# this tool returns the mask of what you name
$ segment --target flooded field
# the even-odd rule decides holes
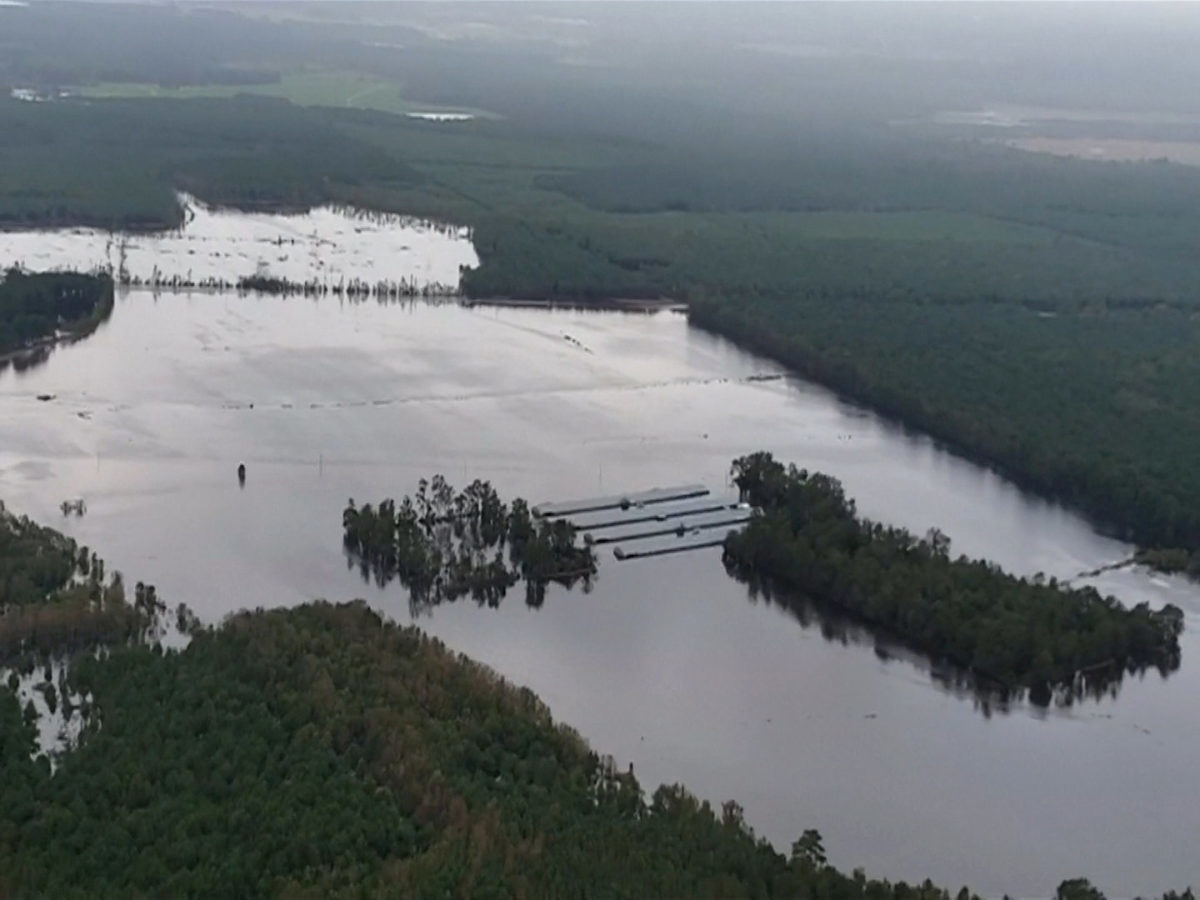
[[[933,115],[930,120],[939,124],[1010,128],[1022,126],[1035,126],[1046,123],[1061,122],[1103,124],[1108,123],[1149,126],[1200,125],[1200,115],[1150,110],[1131,111],[1116,109],[1085,109],[998,104],[993,106],[970,110],[944,110]]]
[[[503,495],[538,502],[692,483],[723,489],[732,457],[759,449],[841,477],[864,514],[922,532],[935,524],[952,537],[956,551],[987,556],[1016,571],[1069,577],[1128,556],[1130,547],[1097,534],[1084,520],[796,378],[778,378],[780,367],[690,327],[683,315],[503,308],[136,291],[119,296],[112,318],[86,341],[54,350],[40,365],[0,372],[0,493],[10,508],[64,529],[132,578],[152,582],[169,605],[183,601],[209,622],[240,608],[359,597],[404,622],[413,614],[403,588],[364,581],[341,549],[341,511],[350,497],[361,503],[409,493],[419,478],[441,472],[456,484],[487,477]],[[1064,878],[1085,874],[1114,896],[1147,894],[1197,881],[1195,835],[1200,832],[1200,710],[1200,591],[1184,582],[1127,569],[1093,580],[1126,602],[1175,603],[1186,612],[1182,668],[1165,681],[1154,673],[1124,682],[1117,696],[1062,709],[987,710],[973,697],[944,686],[920,663],[840,623],[795,616],[754,598],[722,571],[719,548],[618,562],[604,548],[591,592],[551,588],[538,609],[514,589],[495,610],[464,601],[420,613],[419,625],[536,692],[598,748],[632,764],[645,787],[681,780],[713,802],[737,797],[754,827],[784,849],[806,828],[819,828],[834,864],[889,877],[967,884],[986,895],[1045,896]],[[86,500],[86,515],[63,517],[58,504],[71,497]]]
[[[326,206],[301,214],[249,214],[209,207],[184,194],[180,196],[186,220],[179,230],[157,233],[114,234],[96,229],[61,229],[42,231],[0,231],[0,269],[16,264],[32,271],[108,269],[140,284],[175,285],[236,285],[240,279],[258,275],[298,284],[316,284],[331,288],[357,283],[405,284],[415,289],[455,290],[460,280],[460,268],[479,264],[467,229],[408,218]]]
[[[1180,141],[1162,141],[1110,138],[1060,138],[1035,136],[1005,141],[1007,145],[1034,152],[1096,160],[1125,161],[1166,160],[1189,165],[1200,165],[1200,143]]]
[[[411,118],[437,122],[463,122],[472,120],[476,118],[475,114],[458,112],[424,111],[418,112],[410,112],[405,115]]]

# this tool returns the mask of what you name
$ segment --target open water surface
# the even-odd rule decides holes
[[[692,482],[723,488],[731,458],[758,448],[840,477],[864,514],[920,532],[937,525],[953,538],[953,550],[989,557],[1014,571],[1067,577],[1125,557],[1132,548],[1098,534],[1080,518],[798,379],[782,377],[779,367],[693,328],[682,315],[475,307],[136,291],[118,297],[113,317],[86,341],[54,350],[41,365],[0,371],[0,495],[11,508],[67,531],[133,580],[153,582],[170,606],[183,601],[211,622],[238,608],[359,597],[404,622],[411,616],[404,589],[367,584],[342,556],[340,515],[348,498],[373,502],[412,491],[418,478],[441,472],[457,485],[477,477],[533,502]],[[1124,681],[1117,696],[1067,709],[987,711],[971,696],[943,687],[918,661],[878,655],[870,639],[798,620],[725,576],[717,549],[622,563],[605,553],[591,593],[552,588],[540,610],[528,608],[518,588],[495,610],[462,601],[419,616],[419,625],[534,691],[599,750],[633,765],[645,788],[679,780],[711,801],[738,798],[750,824],[784,850],[807,827],[820,829],[834,864],[896,879],[931,879],[992,894],[1048,895],[1063,878],[1085,874],[1115,897],[1200,883],[1200,640],[1200,590],[1138,569],[1110,573],[1095,582],[1126,602],[1175,603],[1187,612],[1182,668],[1165,681],[1156,673]],[[87,500],[86,516],[63,518],[57,505],[76,496]],[[248,465],[244,489],[235,478],[238,462]]]
[[[184,224],[172,231],[117,234],[94,228],[0,231],[0,270],[16,264],[31,271],[107,269],[141,285],[206,286],[221,282],[233,288],[242,279],[257,275],[334,291],[352,285],[403,285],[410,291],[433,289],[447,293],[459,284],[461,268],[479,264],[468,229],[396,215],[366,212],[343,207],[321,206],[302,213],[248,213],[208,206],[185,194],[178,195]]]

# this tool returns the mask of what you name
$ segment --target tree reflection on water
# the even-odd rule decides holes
[[[351,499],[343,513],[344,545],[350,569],[357,565],[364,579],[383,587],[397,580],[408,589],[413,614],[468,596],[480,604],[495,608],[517,583],[524,581],[527,605],[537,608],[544,604],[546,585],[553,582],[569,588],[581,583],[589,591],[596,572],[596,559],[590,545],[577,546],[575,527],[564,519],[533,516],[527,502],[518,497],[510,506],[501,500],[489,482],[477,480],[458,493],[440,474],[429,480],[421,479],[417,492],[398,503],[390,499],[358,507]]]

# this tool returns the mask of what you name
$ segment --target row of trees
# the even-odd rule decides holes
[[[732,474],[744,498],[759,510],[745,531],[729,535],[725,549],[726,566],[736,575],[776,591],[782,604],[820,604],[839,610],[933,658],[963,668],[984,684],[1008,691],[1031,689],[1034,699],[1048,700],[1054,690],[1064,697],[1120,679],[1123,672],[1155,666],[1164,674],[1178,667],[1183,613],[1173,605],[1154,612],[1144,603],[1129,610],[1091,588],[1072,589],[1053,580],[1017,578],[984,561],[950,556],[949,539],[935,529],[923,540],[908,532],[859,518],[837,479],[780,464],[770,454],[761,452],[734,460]]]
[[[373,574],[380,584],[398,578],[410,591],[416,604],[432,604],[469,595],[479,602],[496,606],[514,584],[526,580],[528,602],[540,606],[547,581],[570,585],[595,574],[596,560],[590,547],[576,545],[575,529],[567,521],[532,517],[527,501],[517,498],[509,507],[487,481],[476,480],[459,493],[439,474],[430,480],[421,479],[416,494],[404,497],[399,504],[392,499],[359,507],[351,500],[343,513],[344,545],[352,561],[358,561],[365,577]]]
[[[810,377],[948,443],[1032,489],[1083,509],[1106,530],[1150,548],[1183,549],[1184,553],[1146,553],[1144,561],[1177,570],[1200,571],[1190,552],[1200,549],[1200,470],[1193,463],[1200,446],[1200,429],[1189,400],[1200,388],[1200,325],[1187,307],[1125,305],[1103,302],[1036,309],[998,301],[942,303],[848,295],[834,298],[817,293],[743,290],[693,297],[691,320],[777,358]]]

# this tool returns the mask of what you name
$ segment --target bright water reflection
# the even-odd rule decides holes
[[[187,195],[179,195],[186,220],[180,229],[164,232],[118,234],[87,228],[0,232],[0,269],[16,264],[31,271],[107,269],[139,284],[236,285],[240,279],[257,275],[330,289],[355,282],[403,284],[412,289],[432,288],[453,289],[459,284],[460,267],[474,267],[479,263],[467,229],[409,218],[329,206],[294,214],[250,213],[209,207]]]
[[[210,295],[134,294],[119,298],[115,314],[87,341],[57,351],[40,367],[0,373],[0,492],[12,508],[63,527],[133,578],[155,583],[168,604],[184,601],[209,621],[240,607],[362,596],[402,620],[410,615],[405,591],[365,584],[341,553],[341,511],[348,497],[372,501],[409,492],[420,477],[440,471],[457,484],[486,477],[505,495],[539,500],[695,481],[722,486],[732,457],[758,448],[842,478],[863,514],[922,532],[935,524],[953,538],[955,551],[988,555],[1012,570],[1069,577],[1125,556],[1129,547],[1097,534],[1080,519],[798,380],[756,381],[779,368],[689,327],[681,315],[560,312]],[[754,826],[784,847],[807,826],[822,829],[834,863],[892,877],[968,884],[985,893],[1044,896],[1063,878],[1085,873],[1115,896],[1154,892],[1198,878],[1194,836],[1200,833],[1200,785],[1193,773],[1200,750],[1200,596],[1190,585],[1134,570],[1109,573],[1095,581],[1127,602],[1175,603],[1187,612],[1182,669],[1165,682],[1155,674],[1126,680],[1116,698],[1041,713],[1021,704],[1009,714],[982,716],[971,698],[942,687],[919,663],[875,654],[873,642],[824,636],[725,576],[717,550],[623,563],[605,557],[590,594],[552,588],[541,610],[528,609],[515,591],[494,611],[465,602],[439,607],[420,619],[421,626],[535,691],[598,747],[634,764],[645,785],[678,780],[716,801],[736,796]],[[87,500],[87,516],[63,520],[57,504],[77,495]],[[249,476],[240,490],[234,470],[244,460]]]

